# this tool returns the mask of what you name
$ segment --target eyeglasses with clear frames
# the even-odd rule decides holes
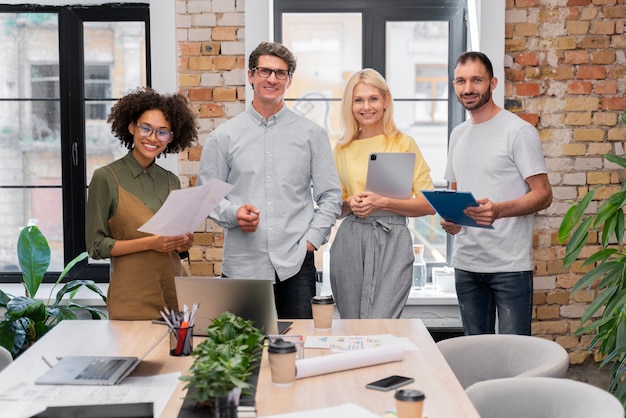
[[[286,80],[291,73],[287,70],[283,69],[272,69],[264,67],[254,67],[251,71],[256,71],[259,76],[263,78],[269,78],[273,72],[275,74],[275,78],[279,80]]]
[[[139,133],[141,137],[148,138],[155,132],[155,135],[158,140],[162,142],[166,142],[170,140],[170,139],[173,134],[173,132],[161,128],[155,129],[149,125],[142,123],[138,123],[136,124],[139,129]]]

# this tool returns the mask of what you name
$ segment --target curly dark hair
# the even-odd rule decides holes
[[[134,138],[128,128],[131,123],[136,123],[143,113],[150,110],[160,110],[170,124],[173,134],[173,138],[161,155],[169,153],[177,153],[190,146],[198,137],[196,120],[187,98],[179,94],[167,95],[158,93],[150,88],[139,88],[120,98],[112,108],[107,122],[111,124],[111,131],[130,151],[134,146]]]

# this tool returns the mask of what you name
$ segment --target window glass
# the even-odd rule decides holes
[[[334,146],[341,133],[340,122],[340,103],[344,85],[350,75],[361,68],[362,57],[361,50],[361,15],[357,13],[283,13],[283,43],[297,56],[297,66],[292,85],[287,91],[286,100],[289,107],[325,128]]]
[[[62,246],[63,234],[61,184],[61,167],[59,69],[59,52],[58,19],[56,13],[2,13],[0,17],[0,85],[4,86],[0,98],[0,159],[4,167],[0,171],[0,215],[3,220],[0,224],[0,272],[18,270],[17,251],[17,241],[20,230],[29,224],[37,224],[50,242],[51,247],[61,248],[53,262],[54,267],[62,266]]]

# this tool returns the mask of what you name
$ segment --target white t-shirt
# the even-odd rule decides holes
[[[514,200],[530,191],[525,179],[535,175],[547,173],[538,132],[532,125],[508,111],[502,110],[493,118],[483,123],[475,124],[468,120],[456,127],[451,133],[449,153],[445,174],[446,180],[457,183],[457,190],[472,192],[476,199],[487,198],[494,202]],[[454,238],[452,266],[466,271],[485,273],[533,270],[532,248],[533,214],[524,216],[498,219],[493,224],[494,229],[464,227]]]

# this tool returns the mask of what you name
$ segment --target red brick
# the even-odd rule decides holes
[[[540,93],[540,85],[537,83],[517,83],[515,86],[517,95],[522,96],[538,96]]]
[[[207,104],[205,105],[201,105],[200,108],[200,117],[206,117],[210,118],[223,117],[225,113],[224,112],[223,107],[217,104]]]
[[[534,126],[537,126],[539,119],[539,115],[537,114],[517,114],[520,118],[528,122]]]
[[[569,83],[567,87],[567,94],[587,95],[591,93],[591,82],[575,81],[570,83]]]
[[[565,51],[564,58],[564,64],[587,64],[589,61],[589,53],[585,50],[577,50],[575,51]]]
[[[538,58],[536,53],[532,52],[522,52],[524,53],[517,54],[514,60],[517,63],[524,66],[536,66],[538,63]]]
[[[188,95],[190,100],[193,101],[208,101],[212,100],[212,89],[208,88],[198,88],[196,89],[190,89]]]
[[[626,109],[626,98],[622,97],[615,97],[611,98],[601,98],[601,110],[614,110],[621,111]]]
[[[595,94],[602,95],[615,95],[617,92],[618,84],[616,80],[604,80],[606,81],[601,81],[594,84],[593,91]]]
[[[601,66],[596,66],[591,65],[587,66],[579,66],[577,70],[576,79],[604,79],[606,76],[606,69]]]

